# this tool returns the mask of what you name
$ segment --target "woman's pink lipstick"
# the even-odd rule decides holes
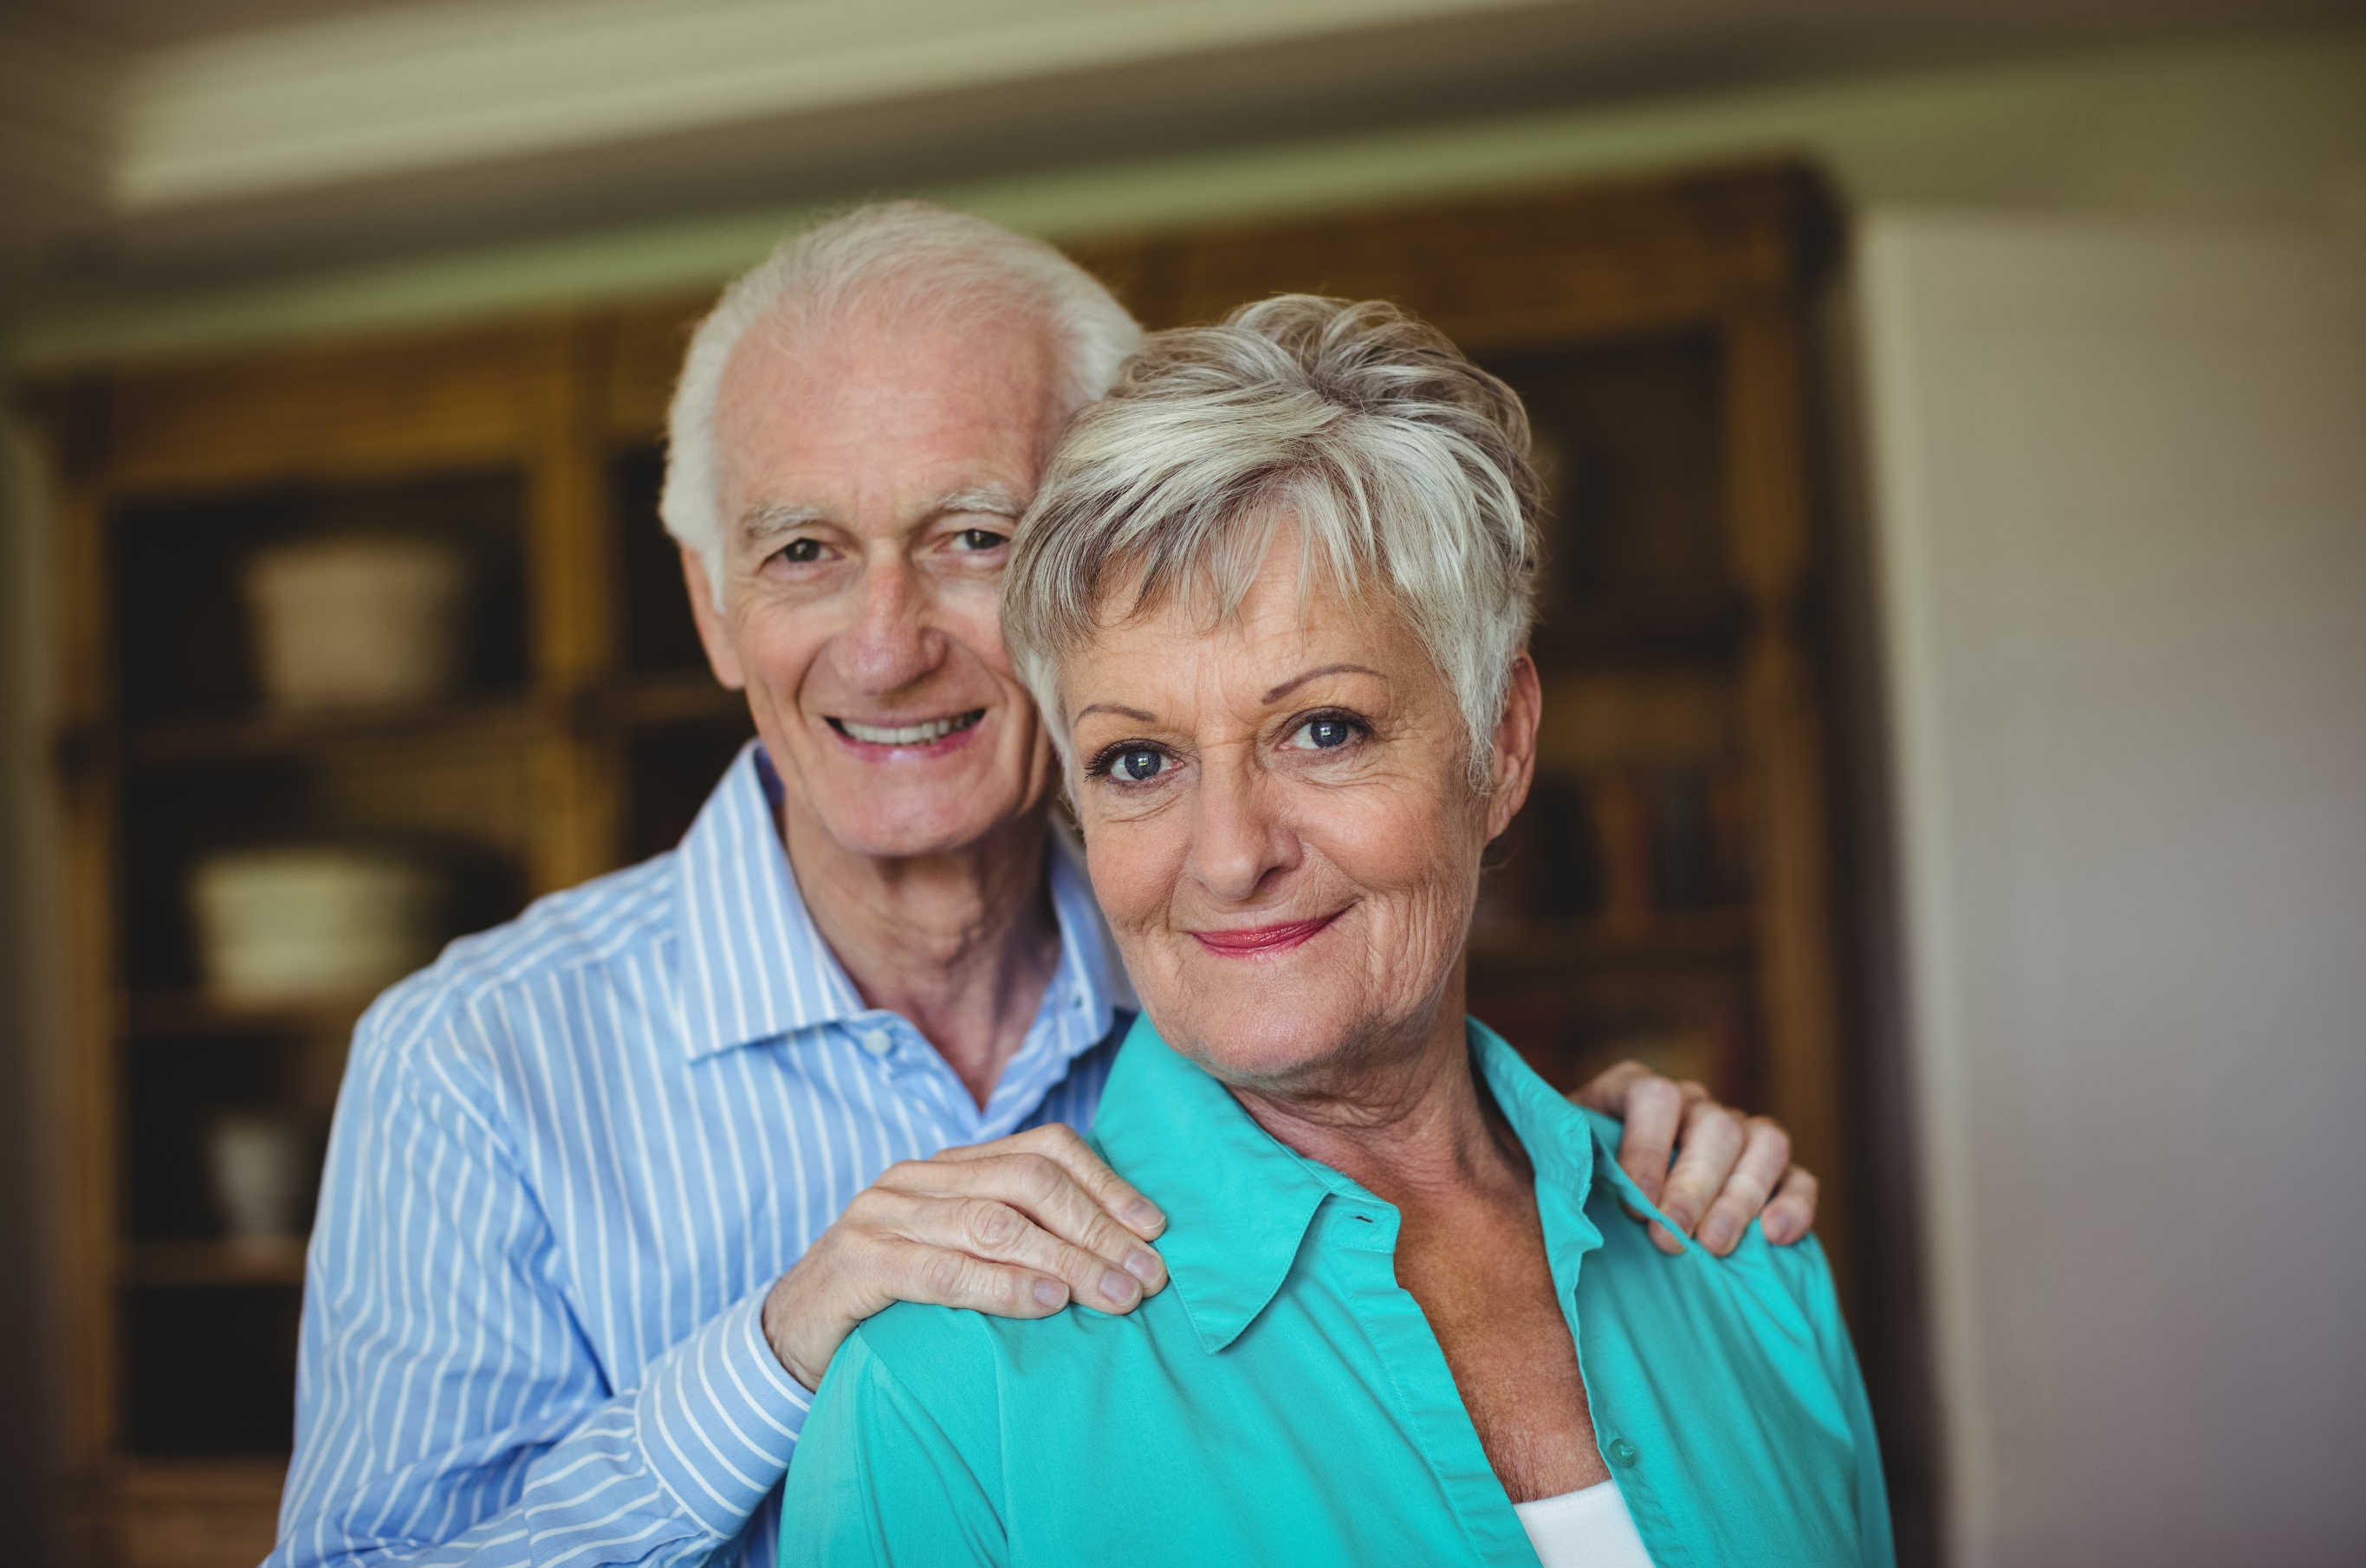
[[[1289,950],[1305,942],[1338,918],[1338,912],[1318,918],[1261,927],[1233,930],[1195,931],[1191,933],[1209,952],[1226,956],[1257,956]]]

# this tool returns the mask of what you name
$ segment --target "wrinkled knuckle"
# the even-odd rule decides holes
[[[1018,1156],[1012,1169],[1014,1190],[1030,1201],[1041,1202],[1054,1198],[1065,1183],[1065,1173],[1057,1161],[1041,1154],[1028,1154]]]
[[[1784,1127],[1769,1119],[1762,1117],[1753,1119],[1750,1124],[1750,1134],[1753,1142],[1761,1145],[1767,1153],[1771,1163],[1787,1165],[1792,1148],[1791,1137]]]
[[[960,1233],[972,1247],[983,1251],[998,1252],[1015,1246],[1023,1235],[1027,1227],[1024,1218],[1008,1205],[989,1200],[973,1200],[963,1204],[960,1219]]]
[[[922,1261],[918,1270],[918,1284],[925,1301],[939,1303],[955,1303],[969,1275],[969,1261],[951,1252],[932,1249]]]

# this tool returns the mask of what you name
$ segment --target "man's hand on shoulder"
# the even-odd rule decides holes
[[[1048,1316],[1074,1301],[1114,1314],[1127,1312],[1167,1281],[1164,1263],[1147,1245],[1166,1224],[1157,1208],[1108,1168],[1072,1129],[1053,1123],[981,1145],[947,1149],[933,1158],[894,1165],[861,1194],[773,1287],[763,1306],[763,1332],[784,1368],[808,1389],[816,1388],[839,1344],[857,1324],[898,1300],[951,1306],[1020,1319]]]
[[[1819,1200],[1816,1177],[1790,1161],[1790,1136],[1770,1118],[1745,1115],[1718,1103],[1697,1081],[1674,1082],[1632,1060],[1605,1070],[1570,1097],[1576,1102],[1625,1122],[1618,1164],[1668,1219],[1718,1257],[1730,1254],[1753,1217],[1774,1245],[1792,1245],[1809,1234]],[[1650,1224],[1653,1241],[1666,1253],[1682,1250],[1679,1239],[1656,1222]]]

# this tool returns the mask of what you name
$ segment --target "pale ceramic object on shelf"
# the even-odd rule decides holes
[[[216,1119],[208,1129],[206,1153],[212,1199],[226,1235],[234,1242],[256,1243],[288,1240],[303,1235],[309,1227],[308,1207],[315,1177],[312,1140],[305,1124],[291,1113],[231,1112]]]
[[[433,959],[443,936],[449,879],[441,869],[388,850],[336,846],[290,846],[220,852],[197,863],[189,879],[189,899],[207,991],[219,1001],[251,1005],[370,994]]]
[[[266,699],[276,708],[298,710],[356,706],[390,706],[430,702],[452,690],[462,671],[466,649],[469,559],[457,546],[415,536],[348,534],[296,540],[260,550],[244,565],[243,588],[254,627],[258,672]]]

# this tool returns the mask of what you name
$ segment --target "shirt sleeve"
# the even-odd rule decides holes
[[[896,1564],[929,1564],[932,1568],[991,1568],[1008,1562],[991,1374],[966,1377],[959,1355],[930,1368],[928,1401],[895,1373],[860,1327],[838,1351],[822,1381],[784,1495],[783,1516],[801,1522],[782,1533],[779,1568],[889,1568]]]
[[[612,1390],[561,1290],[555,1236],[502,1133],[495,1096],[470,1066],[464,1029],[422,978],[385,998],[362,1022],[335,1118],[309,1265],[299,1350],[296,1446],[269,1568],[366,1563],[597,1566],[701,1562],[742,1529],[786,1471],[808,1400],[762,1337],[761,1290],[734,1304],[649,1363],[637,1387]]]
[[[1820,1242],[1810,1235],[1790,1247],[1769,1249],[1790,1278],[1792,1287],[1810,1315],[1820,1358],[1850,1424],[1857,1467],[1855,1483],[1860,1547],[1858,1561],[1865,1568],[1894,1568],[1895,1550],[1891,1517],[1878,1439],[1861,1371],[1840,1306],[1831,1271]]]

